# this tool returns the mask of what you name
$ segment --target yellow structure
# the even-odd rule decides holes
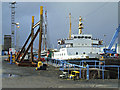
[[[77,71],[72,71],[70,75],[68,76],[72,79],[79,79],[79,73],[81,72]]]
[[[43,65],[43,64],[40,60],[37,65],[37,67],[39,67]]]
[[[34,23],[34,16],[32,16],[32,23]]]
[[[69,17],[70,23],[69,35],[69,39],[71,39],[71,13],[69,13]]]
[[[12,55],[12,60],[14,64],[15,62],[15,55]],[[8,59],[9,59],[10,62],[10,58],[11,56],[10,54]]]
[[[79,20],[79,28],[78,26],[79,30],[79,34],[82,34],[83,24],[82,23],[82,19],[80,15]]]
[[[40,15],[43,15],[43,6],[40,6]]]
[[[42,36],[42,29],[43,25],[42,27],[43,23],[43,6],[40,6],[40,25],[39,38],[39,43],[38,56],[38,62],[41,58],[41,48]]]
[[[43,66],[43,63],[40,61],[39,60],[36,68],[36,70],[39,70],[37,69],[41,67],[39,66]]]

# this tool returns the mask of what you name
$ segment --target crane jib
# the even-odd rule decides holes
[[[109,50],[110,48],[110,51],[114,43],[117,38],[120,31],[120,24],[118,28],[117,28],[115,33],[108,47]]]

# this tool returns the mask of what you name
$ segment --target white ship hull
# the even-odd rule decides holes
[[[66,60],[82,59],[99,58],[100,58],[99,51],[100,53],[100,48],[90,47],[74,47],[70,48],[61,48],[59,52],[54,52],[52,57],[53,59]]]

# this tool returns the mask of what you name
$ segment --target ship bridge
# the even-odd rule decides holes
[[[74,39],[91,39],[92,37],[92,35],[90,34],[75,34],[71,35],[71,38]]]

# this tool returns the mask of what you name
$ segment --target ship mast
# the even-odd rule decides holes
[[[82,34],[83,24],[82,23],[82,19],[80,15],[79,20],[79,28],[78,26],[79,30],[79,34]]]
[[[70,23],[69,35],[69,39],[71,39],[71,13],[69,13],[69,17]]]

